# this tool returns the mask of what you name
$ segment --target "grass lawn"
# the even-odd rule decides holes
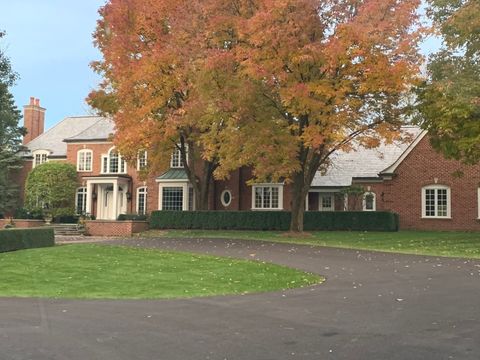
[[[78,244],[50,248],[34,249],[0,254],[0,296],[7,297],[89,298],[138,299],[173,298],[262,292],[306,286],[322,282],[322,277],[293,269],[272,264],[259,262],[173,252],[125,247]]]
[[[282,232],[262,231],[225,231],[181,230],[159,231],[154,230],[139,235],[148,237],[183,238],[220,238],[237,239],[258,240],[287,243],[300,244],[370,250],[378,251],[451,257],[480,258],[480,233],[470,232],[438,232],[416,231],[386,232],[315,232],[298,235]]]

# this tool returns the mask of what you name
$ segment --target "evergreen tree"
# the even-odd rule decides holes
[[[10,61],[0,48],[0,215],[14,208],[18,200],[19,189],[12,179],[12,171],[19,168],[21,166],[19,154],[21,147],[21,137],[24,133],[24,129],[18,125],[21,118],[21,114],[14,103],[13,97],[9,90],[17,78],[17,74],[12,70]],[[4,37],[5,33],[0,30],[0,40]]]

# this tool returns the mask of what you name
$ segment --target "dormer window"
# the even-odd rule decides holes
[[[37,166],[47,162],[48,160],[48,158],[49,152],[45,150],[40,150],[33,152],[33,168],[35,168]]]
[[[102,155],[102,173],[107,174],[125,174],[127,171],[127,166],[126,162],[121,155],[117,152],[115,148],[111,148],[108,153],[108,155]]]

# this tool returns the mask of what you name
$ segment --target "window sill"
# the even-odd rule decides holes
[[[426,219],[426,220],[430,219],[439,220],[437,219],[444,220],[451,220],[452,218],[451,216],[447,217],[429,216],[431,217],[422,216],[421,219]]]
[[[251,208],[252,211],[282,211],[285,209],[281,208]]]

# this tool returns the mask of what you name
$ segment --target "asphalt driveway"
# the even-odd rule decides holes
[[[0,299],[0,359],[5,360],[17,359],[54,360],[59,359],[106,360],[160,359],[171,360],[210,359],[214,360],[353,359],[400,359],[405,360],[480,359],[480,261],[375,253],[360,251],[231,240],[190,240],[141,239],[107,241],[102,243],[115,243],[212,254],[269,261],[325,275],[327,280],[323,285],[297,290],[264,294],[179,300],[141,301],[79,301],[24,299]]]

